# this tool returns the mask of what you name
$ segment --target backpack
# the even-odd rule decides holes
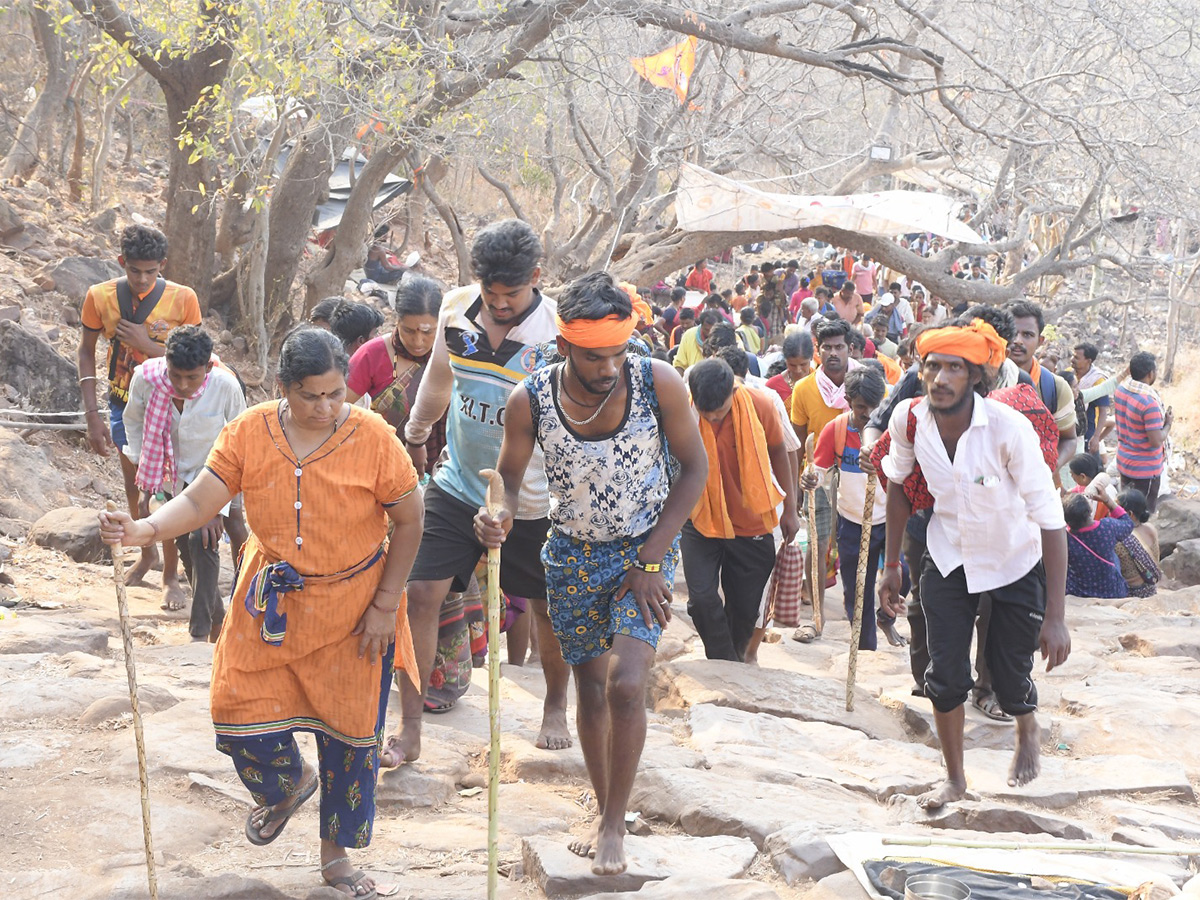
[[[1057,381],[1054,373],[1045,367],[1041,367],[1039,375],[1038,391],[1043,403],[1052,415],[1058,411],[1058,402]]]
[[[1027,417],[1033,427],[1046,464],[1052,473],[1057,468],[1059,431],[1053,416],[1045,406],[1040,396],[1030,385],[1019,384],[1014,386],[991,392],[989,398],[996,400],[1014,409]],[[918,463],[914,463],[913,471],[904,482],[903,488],[914,511],[933,506],[933,499]],[[880,464],[890,449],[890,431],[885,431],[872,450],[871,460],[878,473],[879,481],[886,489],[887,481]],[[909,406],[906,431],[907,440],[914,441],[917,422],[914,409],[918,403],[923,402],[922,398],[913,401]]]

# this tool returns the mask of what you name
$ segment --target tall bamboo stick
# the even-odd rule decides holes
[[[847,711],[854,711],[854,689],[856,678],[858,651],[863,624],[863,619],[865,584],[872,528],[874,498],[876,487],[876,475],[872,473],[867,476],[865,499],[863,510],[856,585],[854,613],[850,643],[845,707]]]
[[[490,738],[488,784],[488,871],[487,900],[496,900],[498,887],[498,797],[500,746],[499,692],[500,684],[500,548],[488,548],[488,613],[489,716]],[[479,474],[488,481],[486,503],[489,515],[496,517],[503,508],[504,492],[503,479],[497,471],[485,468]]]

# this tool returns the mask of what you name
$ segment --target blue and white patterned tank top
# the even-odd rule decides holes
[[[536,440],[543,450],[550,497],[550,518],[554,528],[580,541],[603,542],[643,535],[655,526],[670,489],[670,474],[654,391],[651,361],[646,358],[629,358],[623,368],[629,384],[624,421],[615,432],[594,438],[582,438],[566,423],[557,402],[558,372],[561,364],[547,366],[528,377],[525,382],[536,426]]]

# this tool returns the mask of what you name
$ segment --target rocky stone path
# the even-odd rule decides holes
[[[1070,600],[1074,653],[1065,668],[1038,677],[1045,760],[1043,777],[1019,790],[1005,784],[1012,729],[968,709],[967,762],[973,798],[933,815],[919,810],[911,797],[941,778],[928,703],[911,697],[906,650],[887,647],[860,657],[855,713],[843,710],[849,626],[834,621],[812,646],[785,641],[762,647],[760,668],[704,659],[697,636],[683,616],[667,632],[648,696],[652,725],[630,808],[640,814],[626,875],[601,880],[565,848],[568,835],[582,833],[589,819],[589,789],[579,748],[554,753],[534,748],[541,701],[540,670],[503,668],[502,897],[636,897],[640,900],[788,900],[794,898],[853,900],[867,895],[828,846],[829,835],[858,831],[944,836],[1092,840],[1152,846],[1200,842],[1195,787],[1200,781],[1200,589],[1107,604]],[[135,755],[110,575],[104,564],[76,564],[54,551],[22,545],[7,568],[23,606],[0,621],[0,802],[6,826],[0,853],[0,882],[10,897],[141,898],[146,896]],[[149,761],[161,897],[215,900],[343,897],[318,885],[316,815],[305,809],[277,842],[252,848],[241,834],[249,800],[213,742],[206,701],[212,649],[187,642],[185,617],[160,611],[158,590],[134,587],[129,594],[139,629],[136,650]],[[428,720],[422,760],[381,777],[375,842],[354,859],[400,897],[445,900],[483,897],[486,873],[486,677],[477,670],[475,684],[455,711]],[[1139,857],[1138,864],[1182,884],[1190,874],[1183,856]]]

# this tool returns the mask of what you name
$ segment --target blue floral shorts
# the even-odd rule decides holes
[[[569,665],[579,665],[610,650],[615,634],[627,635],[656,647],[663,628],[655,619],[649,628],[631,591],[616,599],[617,590],[645,540],[646,535],[608,542],[582,542],[552,529],[540,556],[546,569],[547,599],[550,619],[561,646],[564,659]],[[668,586],[672,586],[679,557],[679,539],[677,535],[662,563],[662,573]]]

